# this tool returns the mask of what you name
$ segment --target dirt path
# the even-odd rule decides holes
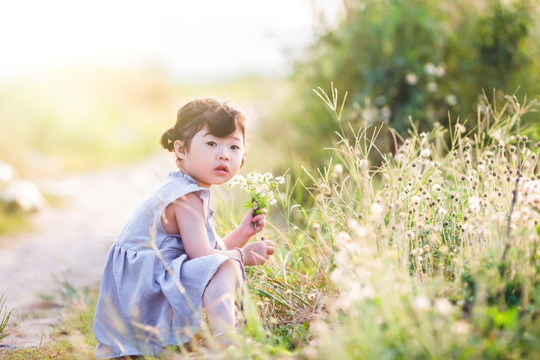
[[[77,289],[96,285],[99,281],[107,252],[116,234],[131,211],[147,192],[163,179],[169,171],[175,168],[172,160],[165,154],[161,153],[147,159],[140,164],[73,176],[66,182],[62,183],[64,188],[68,186],[76,191],[59,207],[46,207],[34,217],[35,231],[0,239],[0,265],[0,291],[8,294],[6,304],[9,309],[14,308],[7,330],[10,335],[1,342],[20,347],[38,346],[51,340],[51,334],[54,325],[61,321],[61,312],[40,298],[38,294],[57,295],[60,288],[57,279],[64,279]]]

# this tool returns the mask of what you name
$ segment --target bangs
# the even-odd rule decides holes
[[[204,114],[206,119],[206,123],[209,133],[214,136],[221,138],[226,138],[232,135],[239,129],[242,134],[243,139],[244,137],[244,122],[245,122],[243,114],[238,112],[229,112],[226,107],[222,107],[216,111],[208,111]]]
[[[163,140],[164,146],[172,152],[172,144],[176,140],[181,140],[188,149],[195,134],[204,128],[206,128],[210,134],[216,137],[223,138],[229,137],[238,131],[241,133],[243,143],[245,144],[245,135],[246,117],[244,113],[240,110],[231,102],[222,102],[210,97],[194,100],[187,104],[178,111],[176,124],[174,128],[174,135],[172,139],[168,134],[165,140]]]

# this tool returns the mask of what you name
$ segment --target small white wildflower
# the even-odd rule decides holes
[[[493,218],[492,218],[495,224],[500,225],[501,225],[506,223],[506,214],[500,213],[502,212],[496,212],[498,213],[494,214]]]
[[[422,149],[421,156],[425,158],[429,158],[431,156],[431,152],[429,148],[428,150],[427,148],[423,150]]]
[[[540,211],[540,194],[531,194],[527,196],[527,204],[531,206],[533,208]]]
[[[349,228],[359,237],[357,238],[364,239],[368,234],[368,233],[367,229],[358,223],[358,221],[354,220],[350,220],[348,223]]]
[[[462,134],[466,132],[466,129],[464,125],[457,123],[455,127],[458,133]]]
[[[445,208],[441,206],[440,208],[439,206],[438,213],[440,216],[444,216],[448,213],[447,212]]]
[[[529,221],[532,217],[532,215],[531,211],[529,207],[523,207],[523,208],[515,212],[515,214],[519,214],[520,220],[525,223],[525,222]],[[516,220],[517,222],[517,219]]]
[[[380,216],[383,212],[384,211],[384,207],[379,203],[375,202],[376,203],[373,203],[370,209],[371,213],[372,214],[376,216]]]
[[[418,80],[418,76],[416,74],[412,73],[408,73],[406,76],[406,81],[409,85],[413,85],[417,84]]]
[[[343,173],[343,165],[341,164],[336,164],[334,167],[333,175],[334,177],[341,176]]]
[[[427,86],[427,89],[428,91],[433,93],[437,91],[438,87],[436,83],[434,82],[429,82]]]
[[[418,205],[420,201],[420,197],[416,195],[414,195],[411,199],[411,203],[415,205]]]
[[[531,194],[540,194],[540,180],[529,180],[523,184],[523,192],[528,195]]]
[[[429,62],[424,65],[424,71],[429,75],[435,75],[436,73],[436,67],[433,63]]]
[[[359,167],[363,169],[367,169],[369,165],[369,163],[367,159],[361,159],[359,162]]]
[[[467,234],[472,234],[474,230],[474,229],[473,225],[469,224],[471,223],[467,223],[463,225],[463,231]]]
[[[443,77],[445,74],[445,68],[440,65],[439,65],[435,67],[435,70],[434,75],[438,77]]]
[[[447,104],[451,106],[455,106],[456,105],[458,100],[456,96],[452,94],[448,94],[445,99]]]
[[[481,204],[481,200],[480,198],[475,196],[471,196],[468,200],[468,210],[473,213],[475,213],[479,212]]]
[[[434,186],[433,184],[431,188],[432,190],[433,191],[437,192],[441,191],[441,186],[438,184],[434,184]]]
[[[499,145],[503,144],[504,145],[502,142],[504,138],[502,131],[499,129],[498,129],[492,133],[491,136],[491,137],[499,143]]]
[[[351,240],[350,235],[346,232],[342,231],[338,233],[336,239],[337,243],[342,245],[347,243]]]
[[[453,309],[453,307],[451,303],[448,299],[444,298],[439,298],[435,300],[435,308],[438,313],[442,315],[447,315],[451,313]]]
[[[468,335],[470,331],[470,325],[466,320],[460,319],[459,319],[451,325],[451,329],[450,327],[451,332],[457,335]]]
[[[431,306],[431,304],[430,299],[423,295],[417,295],[413,300],[412,307],[417,311],[426,311],[430,310]]]

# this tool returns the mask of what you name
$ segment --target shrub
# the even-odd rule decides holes
[[[533,98],[540,94],[539,80],[540,48],[535,44],[540,33],[538,23],[534,21],[536,1],[460,0],[425,1],[421,0],[356,1],[345,1],[346,11],[339,26],[324,33],[308,52],[305,59],[299,62],[295,74],[301,89],[311,89],[311,84],[327,84],[333,81],[338,88],[348,89],[349,101],[343,118],[359,126],[363,124],[376,124],[380,127],[387,123],[404,136],[409,126],[409,116],[413,119],[419,132],[431,130],[438,124],[449,125],[449,118],[460,118],[469,130],[475,128],[480,94],[484,90],[490,102],[494,102],[493,88],[503,94],[514,93],[518,87]],[[301,156],[314,164],[321,165],[322,149],[318,144],[333,136],[338,128],[331,115],[324,111],[321,104],[306,90],[300,93],[292,126],[296,131],[296,144]],[[378,139],[385,150],[394,150],[393,142],[387,131]],[[540,126],[529,128],[529,136],[540,135]],[[531,124],[538,120],[538,115],[530,115]]]

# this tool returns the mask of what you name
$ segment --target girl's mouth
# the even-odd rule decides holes
[[[228,168],[229,167],[225,165],[221,165],[215,168],[215,170],[216,172],[224,174],[227,174],[229,170]]]

